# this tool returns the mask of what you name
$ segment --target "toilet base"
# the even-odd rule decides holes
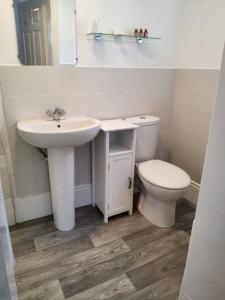
[[[140,196],[138,205],[138,209],[143,216],[152,223],[160,227],[167,228],[173,227],[175,223],[176,201],[172,201],[168,202],[159,200],[154,198],[148,193],[146,191],[142,191]]]

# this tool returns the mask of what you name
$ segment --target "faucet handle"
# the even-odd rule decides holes
[[[58,108],[56,108],[54,113],[60,115],[60,116],[64,116],[66,113],[66,111],[62,108],[56,107]]]
[[[51,118],[54,116],[54,112],[50,109],[49,108],[46,112],[47,116]]]

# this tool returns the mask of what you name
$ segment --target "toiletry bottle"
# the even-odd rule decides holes
[[[134,36],[137,37],[138,37],[139,33],[138,35],[138,29],[136,28],[134,32]]]
[[[145,29],[144,32],[144,37],[147,38],[148,36],[148,29]]]
[[[143,29],[140,29],[139,33],[139,37],[143,37],[144,36]]]

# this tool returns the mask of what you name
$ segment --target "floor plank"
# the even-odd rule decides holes
[[[72,231],[64,232],[56,231],[45,234],[38,237],[34,238],[34,242],[36,250],[38,251],[49,248],[54,246],[55,247],[66,242],[67,241],[73,240],[77,240],[81,238],[85,235],[86,236],[94,230],[100,226],[102,226],[102,222],[97,222],[90,225],[89,224],[84,226],[75,227]]]
[[[166,295],[162,297],[161,296],[159,300],[180,300],[178,299],[179,295],[179,289],[176,291],[172,292],[172,291]]]
[[[178,298],[181,281],[180,282],[180,277],[179,275],[178,277],[176,273],[159,281],[143,289],[138,291],[132,295],[127,297],[123,300],[168,300],[171,296],[175,297],[172,299],[175,300]]]
[[[23,242],[19,242],[12,244],[14,256],[17,258],[23,256],[33,253],[37,252],[36,251],[33,239],[31,239]]]
[[[97,207],[94,207],[91,205],[83,207],[77,208],[75,213],[76,217],[76,227],[79,226],[83,225],[92,224],[96,221],[101,221],[103,224],[103,216],[102,214]]]
[[[117,300],[121,300],[133,293],[135,292],[135,288],[134,287],[126,275],[125,274],[121,276],[105,282],[104,283],[93,288],[71,297],[67,299],[69,300]]]
[[[13,230],[11,233],[11,239],[13,244],[19,242],[25,242],[34,238],[41,235],[51,232],[56,231],[53,221],[48,221],[48,222],[35,225],[28,227],[23,228],[21,229]]]
[[[78,208],[77,207],[75,212],[76,218],[76,224],[79,225],[83,224],[87,222],[90,222],[90,219],[102,218],[102,214],[101,213],[97,208],[93,208],[92,205],[88,205],[88,206]],[[25,228],[29,229],[32,226],[45,223],[52,221],[53,221],[53,215],[49,215],[40,218],[28,221],[22,222],[23,223],[18,223],[9,227],[11,233],[12,232],[21,229],[25,229]]]
[[[169,254],[154,260],[154,261],[147,263],[142,266],[127,272],[127,274],[133,284],[137,290],[139,290],[151,285],[156,282],[176,272],[180,274],[180,278],[182,278],[185,266],[187,253],[187,246],[180,246],[171,253]]]
[[[183,230],[188,233],[190,234],[191,233],[193,221],[195,216],[195,212],[192,212],[185,214],[181,216],[177,216],[176,222],[174,228],[177,230]]]
[[[176,216],[178,216],[179,217],[192,212],[195,212],[195,209],[191,206],[189,205],[187,200],[183,199],[179,201],[178,200],[176,207]]]
[[[32,290],[29,290],[24,293],[19,295],[19,300],[63,300],[65,299],[59,282],[58,280],[51,282]]]
[[[114,277],[119,276],[124,273],[141,266],[160,257],[162,257],[174,250],[181,245],[187,245],[189,237],[186,233],[182,232],[173,232],[168,236],[164,238],[157,241],[152,242],[144,246],[128,252],[110,260],[97,264],[79,272],[74,273],[72,269],[64,276],[59,278],[65,297],[69,297],[75,294],[83,291],[94,286],[102,283],[106,280],[109,280]]]
[[[93,243],[87,235],[84,235],[79,238],[64,240],[64,242],[52,247],[48,247],[48,248],[40,251],[36,251],[30,254],[21,257],[17,257],[15,261],[16,263],[16,274],[24,273],[30,270],[36,269],[42,266],[48,265],[57,261],[62,260],[66,257],[77,254],[84,251],[94,248]]]
[[[99,246],[117,239],[122,237],[126,235],[146,228],[152,225],[151,224],[151,223],[144,218],[138,213],[137,212],[130,216],[124,216],[123,218],[119,218],[113,219],[107,224],[98,228],[94,232],[90,234],[90,237],[95,246]]]
[[[167,236],[173,232],[173,230],[169,229],[161,228],[157,226],[153,225],[151,225],[145,229],[137,231],[137,232],[130,234],[127,235],[122,238],[131,249],[136,249],[145,245],[149,243],[160,239]]]
[[[56,279],[60,276],[66,276],[70,272],[78,272],[86,268],[93,266],[102,262],[113,258],[129,251],[129,247],[121,240],[117,240],[103,246],[94,248],[75,255],[72,255],[58,261],[57,260],[53,263],[47,264],[43,266],[37,268],[33,268],[28,271],[23,272],[16,272],[16,277],[18,289],[21,291],[25,290],[27,288],[33,288],[41,285],[45,282],[48,282]]]
[[[15,230],[23,229],[27,228],[28,229],[32,226],[45,223],[48,222],[53,221],[53,215],[48,215],[50,216],[47,216],[32,220],[23,222],[22,223],[18,223],[9,227],[10,232],[17,231]]]
[[[146,299],[159,300],[177,300],[179,289],[186,258],[186,253],[195,212],[185,201],[180,201],[177,206],[175,227],[168,229],[160,228],[152,224],[137,212],[130,216],[123,214],[110,218],[109,224],[104,224],[102,216],[98,209],[88,206],[76,210],[76,227],[72,232],[62,233],[57,231],[50,216],[16,225],[10,228],[12,238],[16,264],[16,279],[20,295],[19,300],[34,299],[63,300],[69,297],[73,300],[82,299],[117,299],[142,300]]]

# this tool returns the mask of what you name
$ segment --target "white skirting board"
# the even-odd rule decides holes
[[[14,203],[16,218],[16,222],[20,223],[26,221],[38,218],[52,214],[51,197],[50,193],[41,194],[33,196],[28,196],[21,198],[15,198]],[[76,200],[75,207],[80,207],[92,204],[92,184],[86,184],[75,187],[75,196]],[[188,190],[185,194],[185,199],[189,201],[192,205],[196,206],[198,198],[199,190],[199,184],[192,182]],[[12,202],[12,199],[5,199],[9,225],[15,224],[15,219],[14,210]]]
[[[14,200],[15,213],[16,217],[16,222],[19,223],[30,220],[38,218],[52,214],[51,197],[51,193],[42,194],[33,196],[27,196],[22,198],[18,198]],[[80,207],[92,204],[92,184],[84,184],[86,185],[75,186],[75,207]]]
[[[197,183],[193,181],[192,182],[187,192],[185,193],[184,198],[190,202],[193,206],[196,206],[197,204],[198,198],[200,187],[201,186]]]

